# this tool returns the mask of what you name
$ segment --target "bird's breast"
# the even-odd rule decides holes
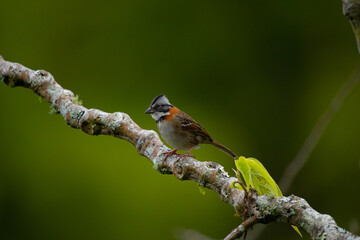
[[[180,124],[176,124],[176,123],[177,122],[164,120],[157,123],[158,128],[160,133],[162,137],[168,144],[174,148],[181,150],[188,150],[192,147],[195,145],[190,141],[189,136],[185,135],[187,134],[181,130],[181,126]]]

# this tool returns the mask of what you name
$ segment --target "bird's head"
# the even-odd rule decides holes
[[[173,106],[166,97],[166,96],[162,94],[155,97],[152,101],[149,107],[145,112],[145,114],[151,114],[152,117],[157,121],[169,114],[171,107],[173,107]]]

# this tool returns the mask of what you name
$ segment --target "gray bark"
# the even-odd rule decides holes
[[[153,164],[155,169],[164,174],[172,174],[180,180],[191,180],[214,191],[220,195],[221,200],[232,205],[236,212],[241,214],[245,211],[251,212],[252,217],[256,216],[256,223],[262,223],[279,222],[294,225],[304,230],[314,239],[360,239],[359,237],[337,226],[334,220],[330,215],[317,213],[304,199],[294,196],[275,198],[267,195],[259,196],[255,193],[245,200],[244,191],[231,188],[230,184],[238,179],[229,176],[222,166],[214,162],[201,162],[189,157],[177,161],[177,156],[169,156],[165,162],[163,154],[170,150],[164,145],[155,131],[142,129],[124,112],[107,113],[96,109],[88,109],[79,104],[74,95],[70,90],[63,89],[48,72],[41,70],[34,71],[19,64],[6,61],[0,56],[0,80],[10,87],[20,86],[31,89],[37,94],[52,104],[52,108],[63,116],[68,125],[81,130],[90,135],[108,135],[123,139],[133,144],[136,148],[139,154],[149,159]]]

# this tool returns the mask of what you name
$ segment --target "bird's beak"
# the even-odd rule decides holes
[[[153,108],[152,110],[150,106],[145,112],[145,114],[150,114],[154,113],[154,112]]]

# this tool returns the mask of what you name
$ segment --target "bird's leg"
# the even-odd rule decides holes
[[[165,162],[169,156],[173,155],[175,154],[179,156],[179,158],[174,162],[176,163],[182,159],[187,157],[191,157],[194,158],[194,155],[191,155],[190,152],[192,151],[193,147],[192,147],[186,152],[188,153],[182,154],[177,153],[175,152],[179,149],[175,149],[167,152],[161,153],[165,155],[164,159],[162,160]]]
[[[184,158],[189,157],[195,158],[193,157],[195,156],[190,154],[190,153],[194,147],[194,146],[190,148],[187,152],[188,153],[182,154],[180,154],[180,157],[175,161],[177,162]]]
[[[161,153],[165,155],[164,160],[163,158],[164,163],[168,157],[175,154],[178,155],[179,155],[179,154],[175,152],[179,149],[175,149],[167,152]]]
[[[183,155],[186,157],[190,157],[195,158],[195,156],[189,153],[193,150],[194,146],[190,148],[186,154]]]

